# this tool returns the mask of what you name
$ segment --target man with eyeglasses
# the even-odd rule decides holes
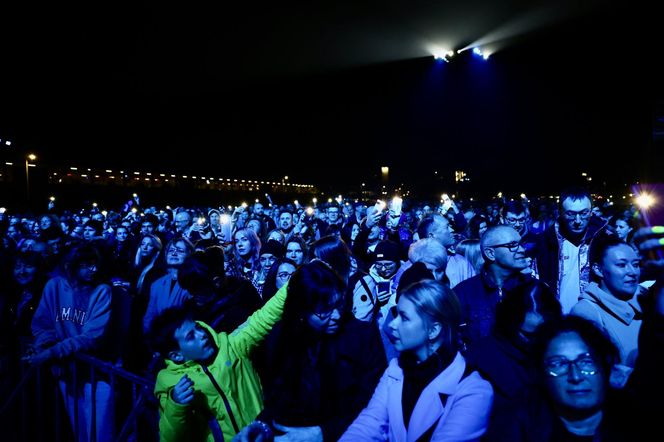
[[[464,340],[467,345],[489,335],[494,324],[496,307],[502,298],[503,290],[508,290],[521,284],[532,283],[538,284],[531,276],[521,272],[530,266],[530,260],[526,255],[519,233],[512,227],[505,225],[498,225],[488,229],[482,237],[480,245],[485,262],[481,273],[458,284],[454,289],[461,303],[463,320],[462,331]]]
[[[330,203],[326,210],[327,217],[325,222],[320,227],[321,232],[320,236],[324,236],[332,234],[338,235],[343,227],[344,222],[344,218],[341,209],[340,205],[335,203]]]
[[[537,236],[529,230],[532,222],[528,208],[522,201],[507,201],[503,207],[501,213],[501,224],[508,225],[512,227],[518,232],[521,237],[521,243],[526,250],[527,256],[532,257],[536,244]]]
[[[364,321],[378,320],[380,327],[387,312],[391,306],[396,305],[396,294],[397,284],[395,278],[401,266],[400,253],[400,245],[392,241],[380,241],[375,248],[375,259],[369,270],[369,275],[365,275],[359,278],[353,289],[353,313],[357,319]]]
[[[190,214],[186,210],[182,210],[175,214],[174,223],[175,235],[180,235],[185,236],[189,233],[190,227],[192,224],[192,218]]]
[[[533,256],[536,260],[536,267],[540,280],[548,284],[556,293],[561,304],[563,313],[568,314],[576,303],[588,284],[590,275],[590,267],[588,254],[592,241],[606,226],[606,221],[592,215],[592,201],[589,192],[580,188],[571,188],[562,192],[559,199],[560,203],[560,215],[558,221],[538,236]]]

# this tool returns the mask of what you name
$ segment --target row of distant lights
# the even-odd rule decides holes
[[[593,194],[592,197],[595,199],[605,199],[609,205],[614,205],[612,199],[614,199],[614,195],[610,195],[607,197],[600,195]],[[629,198],[634,198],[634,193],[630,193],[627,195],[622,195],[621,197],[623,200]],[[554,199],[559,203],[559,196],[553,195],[549,195],[548,198],[550,199]],[[520,196],[522,200],[528,199],[524,193],[521,193]],[[498,192],[497,197],[502,199],[503,195],[503,192]],[[637,202],[642,206],[645,205],[640,202]],[[514,201],[514,198],[510,198],[511,201]],[[546,198],[546,196],[542,196],[541,198]],[[474,199],[470,198],[471,202]]]
[[[464,48],[455,52],[451,50],[442,50],[433,52],[433,57],[437,60],[448,62],[457,54],[459,54],[471,48]],[[491,54],[485,51],[478,47],[472,48],[472,53],[476,56],[484,60],[488,60]]]
[[[278,185],[281,184],[283,185],[301,188],[313,188],[313,185],[298,184],[285,182],[284,183],[259,181],[231,179],[226,178],[226,182],[253,184]],[[200,177],[201,180],[205,180],[209,185],[211,181],[215,181],[214,177]],[[182,179],[198,179],[198,177],[196,176],[181,175]],[[152,173],[144,173],[149,178],[145,178],[146,181],[150,181]],[[70,167],[70,170],[78,172],[78,167]],[[113,171],[108,169],[104,171],[109,174],[113,174]],[[164,173],[160,173],[159,176],[164,178],[168,175]],[[142,172],[133,172],[134,175],[140,176]],[[170,174],[170,178],[177,178],[176,174]],[[223,182],[225,178],[218,178],[216,181]],[[87,178],[88,174],[81,174],[81,177]],[[118,171],[121,175],[125,175],[125,171]],[[111,175],[107,178],[115,179],[115,176]],[[100,178],[100,175],[94,175],[95,178]],[[87,171],[89,172],[92,170],[88,168]],[[52,175],[57,176],[57,172]],[[168,182],[167,177],[164,181]]]

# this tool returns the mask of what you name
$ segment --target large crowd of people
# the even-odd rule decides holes
[[[153,382],[159,428],[133,438],[170,441],[264,441],[292,442],[353,441],[588,441],[647,440],[661,407],[664,331],[664,262],[651,252],[664,247],[664,228],[642,226],[638,207],[598,204],[584,188],[568,188],[556,200],[496,199],[482,203],[449,199],[436,203],[409,200],[332,202],[307,208],[298,204],[200,207],[140,207],[137,200],[118,210],[59,211],[53,203],[42,214],[0,213],[0,402],[9,397],[28,367],[48,368],[76,440],[114,441],[120,430],[116,409],[123,391],[114,388],[107,377],[73,374],[68,361],[83,353]],[[29,408],[4,410],[3,421]]]

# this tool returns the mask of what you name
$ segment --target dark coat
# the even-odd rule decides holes
[[[502,289],[497,286],[487,274],[484,269],[480,274],[463,281],[454,287],[454,291],[459,299],[462,312],[462,338],[467,346],[483,337],[489,336],[495,322],[496,306],[502,298],[502,290],[508,290],[519,285],[534,281],[531,276],[519,273],[505,281]]]
[[[470,367],[478,371],[482,377],[491,383],[494,391],[494,399],[488,432],[483,439],[492,441],[492,428],[500,422],[507,415],[511,414],[524,392],[533,388],[536,378],[533,365],[528,355],[525,343],[514,342],[494,332],[489,336],[479,340],[469,347],[466,353],[466,360]]]
[[[286,426],[321,426],[325,441],[336,441],[368,403],[387,364],[379,332],[375,324],[360,321],[353,317],[347,317],[340,330],[335,334],[317,338],[301,337],[309,342],[300,358],[278,357],[279,341],[282,337],[283,329],[279,323],[273,330],[266,341],[267,370],[261,373],[265,395],[265,409],[258,418],[266,422],[274,421]]]
[[[226,276],[223,283],[215,297],[196,308],[196,319],[205,322],[218,333],[223,332],[230,333],[247,320],[250,315],[260,308],[263,303],[256,289],[251,282],[244,278],[231,276]]]

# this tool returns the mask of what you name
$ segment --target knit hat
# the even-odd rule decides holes
[[[375,257],[375,261],[380,261],[384,260],[391,261],[398,263],[400,262],[400,248],[399,244],[389,240],[385,240],[378,243],[375,249],[374,253]]]
[[[262,244],[259,255],[267,254],[271,254],[277,258],[281,258],[285,256],[286,251],[284,246],[279,242],[275,240],[269,240],[264,244]]]

